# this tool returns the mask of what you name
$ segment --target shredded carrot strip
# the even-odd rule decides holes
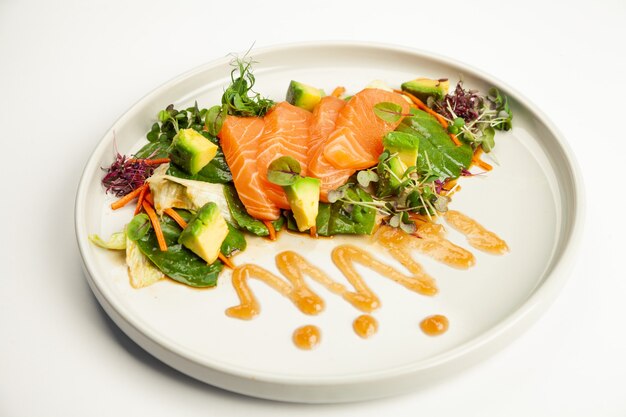
[[[263,222],[266,226],[268,228],[269,234],[269,238],[271,241],[275,241],[276,239],[276,232],[273,225],[271,221],[263,220]]]
[[[451,133],[448,134],[457,147],[462,145],[462,144],[455,134]]]
[[[154,203],[152,195],[149,189],[148,190],[145,196],[144,195],[144,200],[146,201],[153,206],[154,206]]]
[[[480,158],[482,154],[483,153],[482,148],[478,147],[475,152],[472,159],[472,163],[478,166],[486,171],[490,171],[494,168],[489,164],[485,162]]]
[[[160,158],[158,159],[145,159],[144,162],[145,163],[148,165],[158,165],[171,162],[169,158]]]
[[[486,171],[490,171],[494,168],[491,165],[485,162],[478,157],[474,157],[472,160],[473,163]]]
[[[311,237],[316,238],[318,237],[317,230],[316,226],[312,226],[309,231]]]
[[[131,201],[141,193],[142,187],[138,187],[118,200],[111,204],[111,209],[116,210],[123,207]]]
[[[218,256],[218,259],[224,263],[227,267],[231,269],[235,269],[235,266],[230,259],[225,256],[220,252]]]
[[[164,210],[164,213],[171,217],[180,227],[184,229],[187,225],[186,221],[174,210],[172,208],[168,208]]]
[[[166,251],[168,250],[162,230],[160,224],[159,220],[154,210],[150,204],[145,200],[142,205],[150,219],[154,229],[156,235],[160,250],[162,251]]]
[[[335,97],[339,97],[344,94],[346,90],[344,87],[339,86],[335,88],[331,94],[331,95]]]
[[[147,184],[145,184],[141,186],[141,190],[139,194],[136,207],[134,212],[134,216],[140,213],[146,192],[149,188]]]
[[[156,159],[129,159],[129,161],[127,162],[133,163],[141,161],[142,162],[150,166],[155,165],[159,165],[165,163],[169,163],[171,159],[167,158],[160,158]]]

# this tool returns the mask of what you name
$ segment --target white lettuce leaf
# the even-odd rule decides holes
[[[156,169],[151,177],[147,180],[154,202],[155,209],[160,216],[166,208],[178,208],[196,211],[208,202],[213,202],[217,204],[220,209],[222,215],[227,221],[231,221],[231,217],[221,184],[215,184],[202,181],[184,179],[165,174],[170,164],[163,164]]]

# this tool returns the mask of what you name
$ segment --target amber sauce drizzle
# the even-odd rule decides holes
[[[427,317],[420,322],[420,327],[424,333],[430,336],[436,336],[440,335],[444,333],[448,330],[449,324],[447,317],[440,315],[433,315]]]
[[[445,214],[446,222],[453,228],[466,236],[469,244],[475,248],[493,254],[501,254],[508,252],[509,248],[505,241],[500,238],[494,233],[486,229],[476,221],[457,211],[451,210]]]
[[[368,338],[372,336],[377,332],[378,328],[378,323],[376,319],[370,315],[364,314],[357,317],[353,322],[353,328],[356,334],[362,338]]]
[[[251,319],[260,313],[260,306],[248,284],[248,279],[255,278],[263,282],[290,300],[303,313],[311,315],[317,314],[324,309],[324,301],[309,288],[304,280],[304,275],[307,275],[325,287],[329,291],[342,297],[356,308],[365,312],[371,312],[380,306],[379,300],[355,269],[353,263],[357,262],[402,285],[408,289],[426,295],[434,295],[437,291],[434,280],[424,273],[416,262],[412,270],[416,276],[405,275],[393,268],[377,260],[364,250],[350,245],[340,245],[332,251],[332,259],[354,288],[354,292],[348,290],[344,285],[333,280],[321,270],[311,264],[304,258],[295,252],[287,251],[280,253],[276,256],[276,265],[280,272],[287,278],[288,282],[283,279],[256,265],[246,264],[234,269],[232,277],[232,282],[241,303],[226,310],[226,314],[230,317],[247,320]]]
[[[346,286],[334,280],[303,257],[292,251],[285,251],[276,256],[276,266],[285,279],[274,274],[255,264],[241,265],[233,271],[232,282],[240,301],[239,305],[228,308],[225,313],[231,317],[246,320],[251,319],[260,313],[260,306],[248,284],[249,279],[256,278],[289,299],[303,314],[314,315],[324,310],[324,302],[306,283],[303,277],[308,276],[333,293],[340,296],[356,308],[368,314],[380,307],[380,301],[376,295],[367,285],[355,267],[357,263],[397,283],[414,292],[429,296],[435,295],[438,291],[436,283],[412,257],[411,250],[416,250],[451,267],[466,269],[474,265],[476,259],[472,253],[444,238],[443,226],[428,222],[420,222],[414,237],[396,228],[381,226],[375,235],[376,241],[386,248],[392,256],[411,273],[405,274],[378,260],[363,249],[350,245],[340,245],[332,251],[332,260],[355,291],[350,291]],[[456,211],[449,211],[445,217],[448,224],[465,235],[472,246],[491,253],[500,254],[509,250],[505,242],[470,218]],[[319,328],[310,325],[296,329],[293,336],[294,344],[303,349],[310,349],[319,342]],[[376,333],[379,325],[372,316],[364,314],[354,320],[353,328],[357,335],[366,338]],[[444,316],[436,315],[425,318],[419,325],[426,334],[435,335],[444,333],[448,327],[448,319]]]
[[[456,245],[443,237],[444,231],[442,225],[431,223],[420,223],[416,232],[416,236],[409,235],[401,230],[387,226],[381,226],[376,235],[378,242],[385,246],[394,257],[410,270],[415,265],[409,252],[414,249],[432,258],[449,266],[462,269],[467,269],[475,264],[475,258],[473,254],[465,249]]]
[[[319,328],[315,326],[311,325],[308,325],[297,328],[294,332],[292,338],[295,345],[299,348],[305,350],[311,350],[319,344],[321,336]]]

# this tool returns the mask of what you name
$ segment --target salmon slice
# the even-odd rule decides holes
[[[259,146],[259,140],[263,133],[265,124],[263,119],[254,117],[244,117],[228,116],[224,122],[219,135],[221,145],[227,163],[230,168],[238,194],[248,213],[253,217],[263,220],[276,220],[280,215],[280,210],[273,202],[264,191],[257,165],[257,157]]]
[[[261,185],[265,193],[274,204],[280,208],[289,209],[290,207],[282,187],[271,183],[267,179],[268,166],[276,159],[282,156],[291,156],[300,163],[302,168],[301,175],[306,177],[307,171],[307,148],[309,140],[309,128],[312,116],[311,112],[292,105],[286,102],[280,102],[265,117],[265,129],[259,140],[259,144],[257,156],[257,164]]]
[[[310,137],[308,153],[308,176],[320,179],[320,199],[324,202],[328,202],[327,197],[329,191],[337,188],[344,184],[347,180],[355,171],[352,169],[337,169],[327,160],[323,153],[325,142],[328,137],[335,129],[336,121],[340,111],[346,106],[346,101],[332,96],[327,96],[322,98],[320,102],[314,109],[311,123],[309,131]]]
[[[329,136],[324,146],[324,155],[333,166],[339,169],[361,169],[368,168],[376,164],[383,149],[382,140],[384,135],[398,126],[402,118],[394,122],[386,122],[374,113],[374,105],[383,102],[397,103],[402,109],[402,113],[408,113],[410,105],[400,94],[373,88],[366,88],[352,97],[339,113],[336,124],[336,128]]]

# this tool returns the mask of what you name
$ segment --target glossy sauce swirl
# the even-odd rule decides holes
[[[225,313],[231,317],[246,320],[252,319],[260,313],[260,306],[248,284],[249,279],[257,279],[287,298],[302,312],[313,316],[324,310],[324,300],[306,284],[304,277],[308,276],[330,292],[341,297],[359,310],[368,313],[380,308],[380,301],[376,294],[370,289],[356,269],[354,264],[359,264],[393,281],[414,292],[428,296],[436,295],[438,290],[435,282],[413,258],[412,251],[416,250],[451,267],[466,269],[475,264],[475,257],[471,252],[445,239],[443,226],[428,222],[420,222],[415,235],[410,235],[401,230],[382,225],[375,235],[376,241],[387,249],[390,255],[404,266],[411,274],[405,274],[373,257],[369,252],[353,245],[339,245],[331,252],[332,260],[345,277],[353,290],[331,278],[324,272],[293,251],[285,251],[276,255],[276,266],[284,278],[278,276],[257,265],[251,264],[241,265],[233,271],[232,282],[240,301],[239,305],[228,308]],[[500,254],[508,250],[506,243],[496,235],[465,215],[455,211],[450,211],[444,216],[448,224],[465,235],[472,246],[491,253]],[[319,343],[320,333],[317,327],[308,325],[297,329],[293,336],[294,344],[303,349],[309,349]],[[446,316],[436,315],[425,318],[419,325],[427,335],[440,335],[449,329]],[[372,316],[365,314],[358,317],[353,323],[354,332],[365,339],[376,333],[379,324]]]

